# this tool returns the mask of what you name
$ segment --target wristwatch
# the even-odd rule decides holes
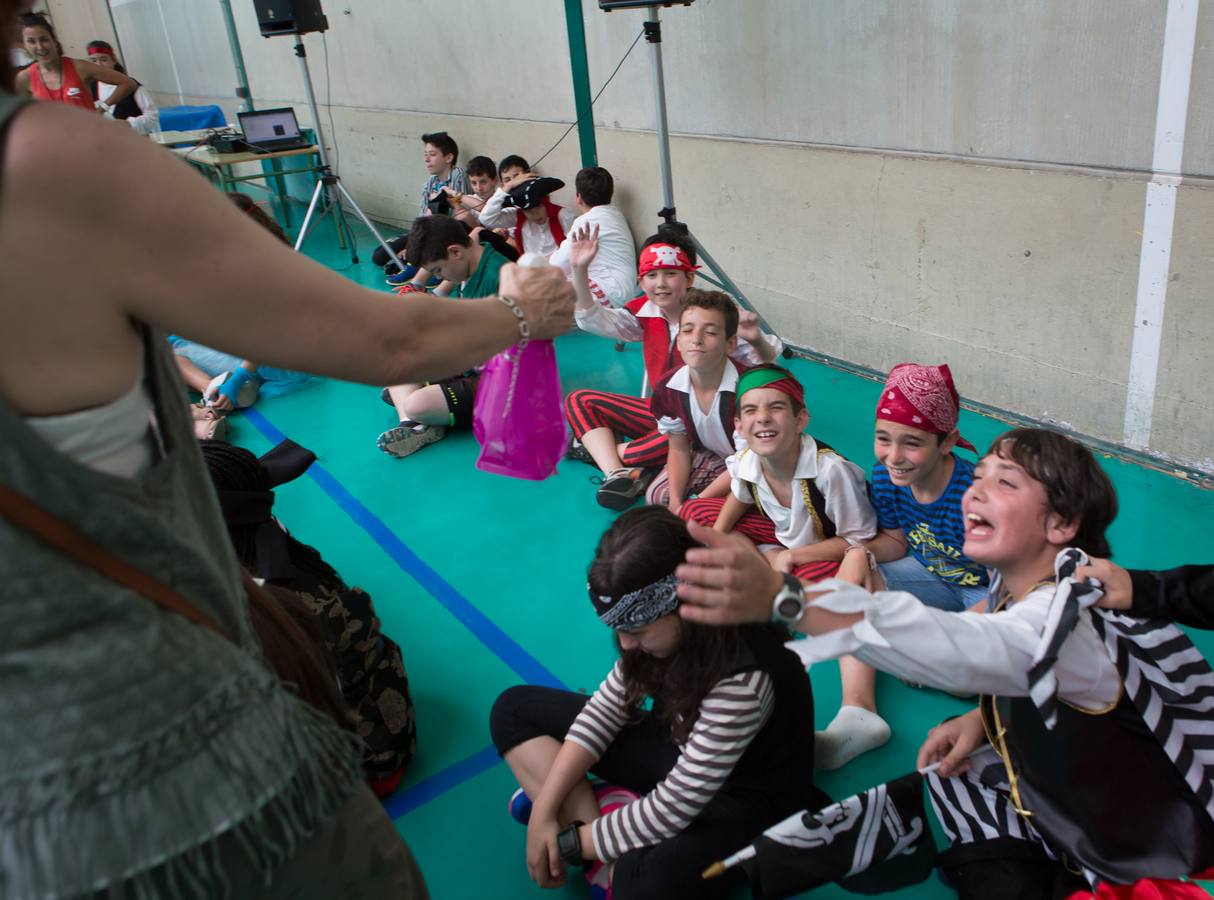
[[[788,573],[781,573],[784,584],[772,600],[772,621],[791,626],[795,625],[803,615],[805,608],[804,592],[800,580]]]
[[[584,863],[580,835],[580,829],[584,823],[580,821],[575,821],[557,833],[557,848],[559,858],[568,865],[582,867]]]

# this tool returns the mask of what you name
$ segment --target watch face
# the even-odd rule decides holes
[[[802,610],[802,605],[796,598],[788,597],[781,600],[778,605],[778,609],[779,615],[787,619],[798,618]]]

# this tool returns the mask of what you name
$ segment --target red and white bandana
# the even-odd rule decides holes
[[[641,252],[638,265],[638,277],[643,276],[648,272],[657,269],[672,269],[684,271],[696,271],[700,267],[691,264],[689,257],[683,249],[671,244],[658,243],[647,246]]]
[[[957,428],[959,413],[959,399],[948,365],[928,366],[909,363],[895,365],[887,378],[876,412],[876,418],[889,421],[941,435],[947,435]],[[963,438],[959,438],[957,445],[976,453],[974,446]]]

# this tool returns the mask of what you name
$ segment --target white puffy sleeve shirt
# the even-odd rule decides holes
[[[731,477],[731,489],[735,498],[746,504],[753,504],[754,498],[747,483],[755,484],[762,510],[774,523],[776,536],[784,547],[793,549],[810,545],[818,541],[813,518],[806,506],[799,482],[814,480],[823,496],[826,515],[835,524],[837,536],[852,541],[866,541],[875,536],[877,525],[876,513],[868,499],[864,473],[859,467],[835,453],[819,454],[817,444],[811,436],[802,434],[802,448],[794,475],[791,507],[782,506],[767,483],[759,457],[750,450],[740,451],[727,459],[727,467]]]
[[[1052,583],[1040,585],[1022,599],[995,613],[956,613],[930,608],[907,592],[868,592],[861,587],[835,580],[822,583],[833,591],[813,602],[815,607],[838,613],[862,613],[864,618],[851,627],[788,644],[808,663],[850,654],[881,670],[909,681],[949,691],[1016,697],[1028,696],[1028,672],[1043,632],[1054,587]],[[1091,613],[1085,610],[1071,635],[1062,646],[1055,671],[1060,699],[1089,710],[1105,709],[1120,697],[1121,681],[1117,671],[1091,621]]]

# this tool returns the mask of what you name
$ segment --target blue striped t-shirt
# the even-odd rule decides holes
[[[893,484],[885,467],[879,463],[874,465],[871,476],[871,497],[881,529],[901,529],[908,540],[910,553],[930,571],[947,583],[968,587],[988,585],[986,568],[963,555],[964,522],[960,499],[973,480],[974,463],[952,454],[954,470],[946,489],[936,501],[925,505],[916,500],[910,487]]]

